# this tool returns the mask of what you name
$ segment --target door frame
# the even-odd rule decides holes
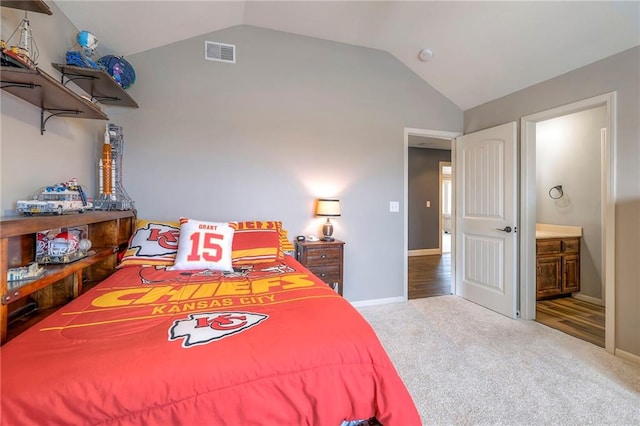
[[[436,138],[450,140],[452,144],[452,179],[455,180],[455,163],[453,157],[454,153],[455,139],[463,134],[462,132],[433,130],[429,129],[408,128],[404,128],[404,147],[403,198],[404,213],[403,222],[403,288],[404,286],[403,300],[408,300],[408,207],[408,164],[409,136],[418,136]],[[451,265],[452,269],[452,278],[451,289],[453,294],[455,294],[455,269],[454,254],[455,246],[452,241],[451,253],[452,259]],[[455,201],[452,207],[453,213],[455,213]],[[455,220],[452,224],[453,231],[455,229]]]
[[[536,313],[535,280],[536,276],[535,247],[536,203],[536,123],[605,105],[606,124],[602,149],[602,179],[603,271],[603,283],[605,290],[605,350],[613,354],[615,350],[615,202],[616,198],[615,189],[616,166],[615,161],[616,131],[616,92],[608,93],[530,115],[521,118],[521,151],[520,174],[521,178],[520,199],[520,260],[521,264],[520,275],[520,308],[521,318],[534,320]]]
[[[443,172],[443,168],[447,166],[453,167],[452,165],[452,161],[447,162],[443,161],[439,161],[439,225],[439,244],[440,254],[444,254],[443,247],[444,219],[443,208],[443,181],[445,180]],[[449,178],[447,178],[451,181],[451,185],[453,185],[453,174],[452,172]],[[452,187],[450,197],[452,197],[454,193]],[[453,227],[453,218],[451,218],[451,223]],[[453,209],[453,199],[452,202],[452,211]],[[453,154],[453,145],[451,151]]]

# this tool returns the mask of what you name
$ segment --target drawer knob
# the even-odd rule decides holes
[[[324,258],[328,257],[325,255],[327,254],[323,254],[319,257]]]
[[[321,273],[321,275],[320,273],[321,277],[325,277],[326,275],[326,273]]]

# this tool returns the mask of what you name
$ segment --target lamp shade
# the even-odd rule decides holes
[[[339,200],[335,199],[318,199],[316,206],[316,216],[323,217],[337,217],[341,216],[340,205]]]

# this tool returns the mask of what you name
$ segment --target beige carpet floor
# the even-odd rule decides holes
[[[545,326],[534,321],[513,320],[455,296],[442,296],[391,304],[363,307],[358,309],[374,328],[411,394],[425,425],[640,425],[640,366],[607,353],[604,349]]]

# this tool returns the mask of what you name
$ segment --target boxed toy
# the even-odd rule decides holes
[[[41,264],[60,264],[69,263],[80,259],[86,257],[91,246],[91,242],[87,239],[88,233],[88,225],[82,225],[74,227],[66,227],[47,230],[37,232],[36,261]]]

